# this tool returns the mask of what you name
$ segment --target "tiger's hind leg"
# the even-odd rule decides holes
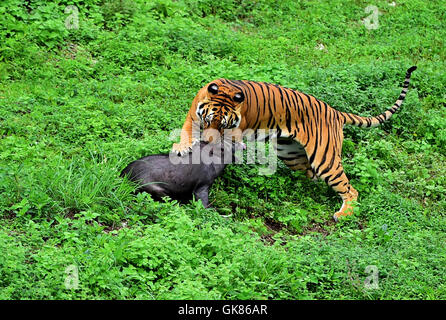
[[[329,136],[319,135],[318,138],[323,140],[319,144],[317,139],[308,143],[305,149],[312,170],[317,177],[318,178],[325,181],[343,200],[343,204],[340,210],[333,215],[334,220],[338,221],[339,217],[353,214],[353,204],[357,199],[358,193],[351,185],[343,169],[341,162],[341,154],[343,134],[341,128],[338,132],[337,129],[341,127],[334,124],[331,129],[328,130],[334,138],[330,141]]]
[[[336,162],[330,171],[318,176],[322,179],[330,186],[331,186],[336,193],[342,198],[343,204],[340,210],[333,215],[333,218],[336,222],[342,216],[352,215],[354,202],[357,200],[358,194],[357,190],[353,188],[348,179],[339,160],[337,164]]]

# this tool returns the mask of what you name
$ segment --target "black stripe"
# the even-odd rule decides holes
[[[242,87],[235,83],[235,81],[229,80],[228,80],[231,84],[231,85],[235,87],[241,91],[243,91]]]
[[[246,81],[246,83],[249,87],[250,89],[249,91],[255,96],[256,100],[256,105],[255,105],[257,112],[257,116],[256,121],[253,125],[253,127],[256,123],[258,119],[259,115],[259,110],[258,97],[254,87],[251,83],[250,81]],[[252,107],[252,104],[251,105]]]
[[[305,154],[297,151],[292,151],[287,153],[290,155],[303,155]]]
[[[343,181],[341,180],[335,183],[331,184],[330,183],[330,187],[334,187],[338,185]]]
[[[277,144],[284,145],[289,145],[293,144],[293,140],[291,139],[278,139],[277,142]]]
[[[316,154],[318,147],[318,142],[319,136],[317,131],[316,129],[315,141],[314,148],[312,153],[309,159],[309,163],[312,164],[316,155]]]
[[[313,115],[313,119],[316,121],[312,103],[310,97],[304,93],[302,93],[307,99],[310,107],[306,108],[306,111],[308,118],[309,123],[308,124],[311,131],[311,135],[314,136],[313,130],[314,126],[312,124],[312,118],[310,118],[308,109],[310,109],[311,110]]]
[[[274,89],[275,88],[270,85],[271,90],[272,94],[272,99],[274,112],[271,112],[270,116],[272,121],[271,125],[271,129],[273,127],[276,121],[275,122],[275,118],[274,116],[276,112],[276,102],[274,90]],[[270,127],[269,125],[268,127]]]
[[[299,108],[298,106],[299,117],[302,123],[302,128],[305,133],[306,131],[304,115],[302,111],[303,108],[305,108],[303,101],[303,100],[298,92],[294,91],[293,90],[293,94],[295,94],[298,99],[299,99],[301,103],[301,107]]]
[[[323,144],[322,143],[323,133],[324,124],[323,126],[322,115],[322,107],[320,101],[321,100],[316,99],[317,105],[320,107],[315,109],[318,111],[319,111],[318,117],[320,130],[320,134],[321,140],[320,138],[319,145]],[[325,119],[326,121],[328,120],[326,119]]]
[[[292,104],[293,107],[296,112],[298,109],[298,102],[295,94],[293,90],[289,89],[288,89],[290,93]]]
[[[277,137],[279,138],[281,135],[282,131],[279,125],[277,123],[276,127],[277,133],[278,131]]]
[[[291,114],[288,106],[285,107],[286,111],[286,126],[289,134],[290,132],[291,134]]]
[[[331,182],[335,180],[340,177],[343,173],[342,169],[336,176],[328,180],[329,185],[330,183]]]
[[[362,126],[366,123],[362,120],[362,118],[356,115],[353,115],[353,116],[358,122],[358,126],[360,127],[364,127]]]
[[[328,130],[327,133],[327,140],[326,145],[323,156],[319,165],[316,169],[315,167],[315,172],[318,173],[319,169],[326,161],[327,154],[330,144],[330,130]],[[322,133],[321,135],[321,142],[322,140]]]
[[[293,103],[291,103],[291,100],[289,96],[287,91],[290,89],[284,89],[285,97],[286,98],[288,107],[291,108],[293,105]]]
[[[260,87],[262,92],[263,100],[263,114],[265,113],[266,105],[266,99],[263,87],[264,84],[261,82],[258,83],[258,84]]]
[[[253,83],[260,87],[261,92],[262,90],[263,102],[263,111],[260,110],[260,105],[258,105],[258,111],[256,119],[254,126],[254,130],[257,130],[260,125],[260,115],[263,114],[264,114],[265,108],[265,97],[262,85],[258,82],[255,82]]]
[[[295,157],[287,158],[289,157],[276,156],[281,160],[295,160],[301,158],[299,157]]]
[[[333,165],[336,154],[335,149],[333,146],[332,155],[329,165],[323,170],[323,171],[319,173],[319,176],[321,176],[329,172]],[[325,181],[326,183],[328,180],[326,176]]]
[[[266,86],[268,94],[268,105],[269,115],[270,119],[268,120],[267,127],[270,128],[272,127],[272,125],[271,121],[274,119],[273,114],[271,107],[271,97],[270,88],[269,84],[266,84]]]
[[[345,114],[351,119],[353,125],[356,125],[356,121],[355,120],[350,113]]]

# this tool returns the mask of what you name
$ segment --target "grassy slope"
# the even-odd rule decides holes
[[[59,0],[41,7],[33,0],[29,11],[16,5],[21,1],[7,0],[0,8],[0,46],[0,274],[0,299],[146,298],[151,299],[207,298],[344,299],[422,299],[446,298],[445,206],[446,118],[445,67],[446,7],[443,1],[397,1],[395,8],[384,1],[374,2],[381,12],[378,30],[367,30],[362,23],[368,1],[251,1],[153,1],[112,1],[103,6],[100,1],[73,1],[80,9],[80,29],[68,31],[63,27],[65,2]],[[345,128],[344,168],[360,195],[360,207],[354,216],[334,225],[329,219],[342,203],[323,182],[314,183],[281,165],[275,176],[258,176],[258,165],[229,166],[210,193],[216,210],[204,210],[198,202],[183,207],[171,202],[155,203],[146,195],[131,196],[132,186],[117,176],[128,161],[150,153],[167,152],[171,146],[170,131],[180,127],[194,95],[203,84],[217,77],[266,81],[285,85],[319,97],[338,109],[365,115],[378,115],[397,99],[406,68],[418,64],[403,108],[387,123],[378,129]],[[74,264],[79,269],[79,287],[75,291],[64,288],[66,266]],[[379,272],[379,290],[364,288],[367,265],[376,265]],[[315,49],[322,42],[324,50]]]

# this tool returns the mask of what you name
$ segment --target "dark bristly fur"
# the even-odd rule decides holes
[[[198,165],[192,162],[197,152],[199,158],[204,156],[206,152],[202,152],[207,143],[202,142],[199,144],[195,145],[191,153],[187,155],[188,159],[182,159],[183,163],[175,164],[171,162],[169,157],[179,157],[176,155],[163,154],[155,155],[150,155],[132,162],[121,172],[121,177],[127,176],[129,180],[139,183],[139,186],[136,192],[147,192],[151,194],[155,200],[160,200],[166,196],[181,202],[186,202],[192,199],[200,199],[205,207],[209,207],[208,192],[215,179],[222,174],[226,166],[223,161],[225,152],[233,152],[237,149],[235,144],[231,145],[232,149],[222,148],[220,154],[213,152],[215,149],[211,150],[209,153],[214,161],[209,164],[205,164],[202,160]]]

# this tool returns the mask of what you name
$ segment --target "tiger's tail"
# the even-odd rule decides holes
[[[346,124],[351,124],[360,127],[375,127],[386,121],[390,119],[393,114],[400,108],[404,100],[408,90],[411,74],[411,73],[417,69],[417,66],[413,66],[407,70],[405,79],[401,93],[399,97],[393,106],[384,112],[377,116],[373,117],[363,117],[350,113],[340,112],[344,119]]]

